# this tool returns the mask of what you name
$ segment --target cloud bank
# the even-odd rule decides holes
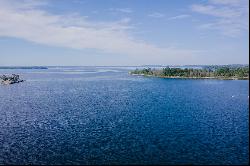
[[[95,49],[105,53],[110,53],[134,56],[161,56],[167,58],[170,62],[180,56],[192,56],[196,51],[173,48],[162,48],[154,45],[134,38],[128,31],[128,29],[134,28],[129,25],[130,21],[128,17],[115,22],[92,22],[86,19],[88,17],[79,16],[78,14],[64,15],[56,15],[40,9],[38,5],[45,5],[38,2],[40,1],[25,1],[25,3],[18,3],[21,1],[0,1],[0,36],[19,38],[29,41],[50,46],[56,46],[77,49]],[[130,10],[126,10],[127,13]]]

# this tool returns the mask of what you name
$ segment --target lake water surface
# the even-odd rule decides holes
[[[249,164],[249,103],[249,81],[243,80],[201,80],[149,78],[137,76],[132,76],[127,73],[130,68],[112,67],[54,67],[47,70],[0,70],[0,74],[7,73],[20,74],[26,81],[22,83],[6,86],[0,85],[0,164]]]

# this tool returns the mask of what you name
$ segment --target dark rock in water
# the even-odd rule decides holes
[[[0,76],[0,83],[3,84],[7,85],[10,84],[19,83],[25,81],[21,79],[20,80],[19,75],[13,74],[11,75],[4,75]]]

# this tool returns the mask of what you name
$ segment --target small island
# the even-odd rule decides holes
[[[0,83],[6,85],[18,83],[25,81],[21,79],[20,80],[19,75],[13,74],[11,75],[4,75],[0,76]]]
[[[173,78],[194,79],[213,79],[234,80],[249,80],[249,66],[233,66],[228,65],[224,66],[204,66],[199,69],[195,68],[184,68],[167,67],[159,69],[143,68],[145,69],[138,69],[128,72],[133,75],[149,76],[165,78]]]

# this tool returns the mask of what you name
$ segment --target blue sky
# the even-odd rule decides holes
[[[249,12],[249,5],[248,0],[0,0],[0,65],[19,65],[23,66],[32,65],[145,65],[149,64],[170,65],[201,64],[248,64],[249,58],[249,20],[248,16]]]

